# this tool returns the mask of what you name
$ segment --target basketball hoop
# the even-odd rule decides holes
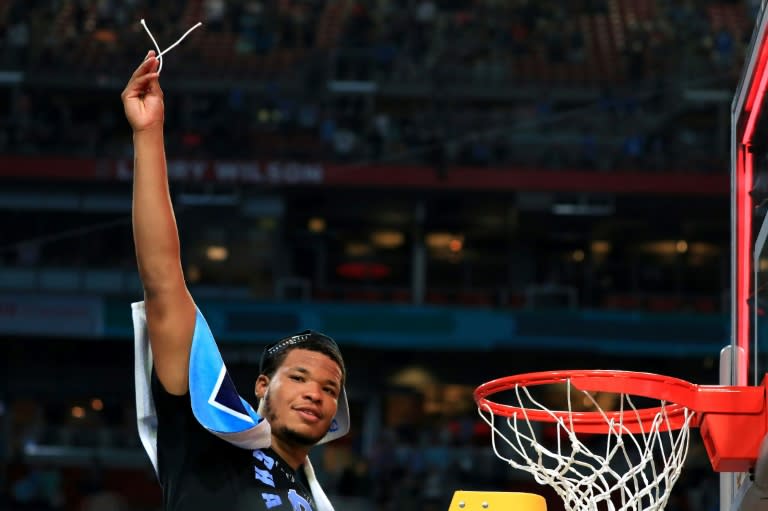
[[[594,511],[599,508],[620,511],[654,511],[663,509],[679,476],[688,451],[691,427],[698,427],[715,471],[745,471],[754,466],[761,442],[767,430],[768,415],[765,408],[765,385],[757,387],[696,385],[680,379],[650,373],[601,370],[568,370],[531,373],[502,378],[479,385],[474,394],[479,414],[492,430],[492,444],[495,454],[514,468],[530,473],[538,483],[552,487],[570,511]],[[555,390],[559,408],[544,402],[554,394],[541,391]],[[610,403],[600,403],[608,396]]]

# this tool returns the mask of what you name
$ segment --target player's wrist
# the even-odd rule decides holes
[[[162,120],[151,123],[148,125],[140,127],[133,127],[133,133],[134,139],[138,138],[147,137],[155,137],[163,134],[163,126],[164,124]]]

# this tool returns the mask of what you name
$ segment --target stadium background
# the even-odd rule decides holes
[[[519,372],[578,367],[647,370],[716,384],[718,350],[730,341],[729,110],[759,1],[689,0],[396,0],[194,0],[156,4],[143,0],[3,0],[0,4],[0,375],[0,509],[159,510],[159,489],[135,433],[130,302],[141,299],[130,232],[130,132],[118,96],[129,74],[152,44],[137,21],[144,17],[163,49],[199,20],[206,24],[170,53],[163,66],[168,156],[185,269],[193,294],[211,322],[238,383],[250,387],[261,348],[272,339],[308,327],[321,329],[341,342],[349,365],[353,433],[313,455],[321,480],[342,509],[444,509],[455,488],[548,492],[494,458],[470,397],[474,386],[489,379]],[[717,478],[696,440],[668,510],[707,511],[717,507]]]

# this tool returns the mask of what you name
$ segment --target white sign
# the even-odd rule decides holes
[[[322,184],[324,180],[324,169],[321,164],[313,163],[281,162],[277,161],[262,163],[250,161],[215,161],[191,160],[168,160],[167,165],[169,179],[173,181],[213,181],[225,183],[259,183],[275,185]],[[133,171],[129,161],[121,160],[116,163],[116,177],[121,180],[131,180]]]

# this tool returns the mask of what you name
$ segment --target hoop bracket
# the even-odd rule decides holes
[[[713,468],[716,472],[746,472],[755,466],[759,455],[761,445],[768,431],[768,412],[766,408],[766,389],[768,389],[768,375],[763,379],[762,386],[751,387],[734,387],[740,389],[737,399],[743,404],[743,400],[752,399],[755,406],[760,403],[760,409],[751,413],[746,411],[721,410],[708,413],[704,411],[698,419],[699,430]]]

